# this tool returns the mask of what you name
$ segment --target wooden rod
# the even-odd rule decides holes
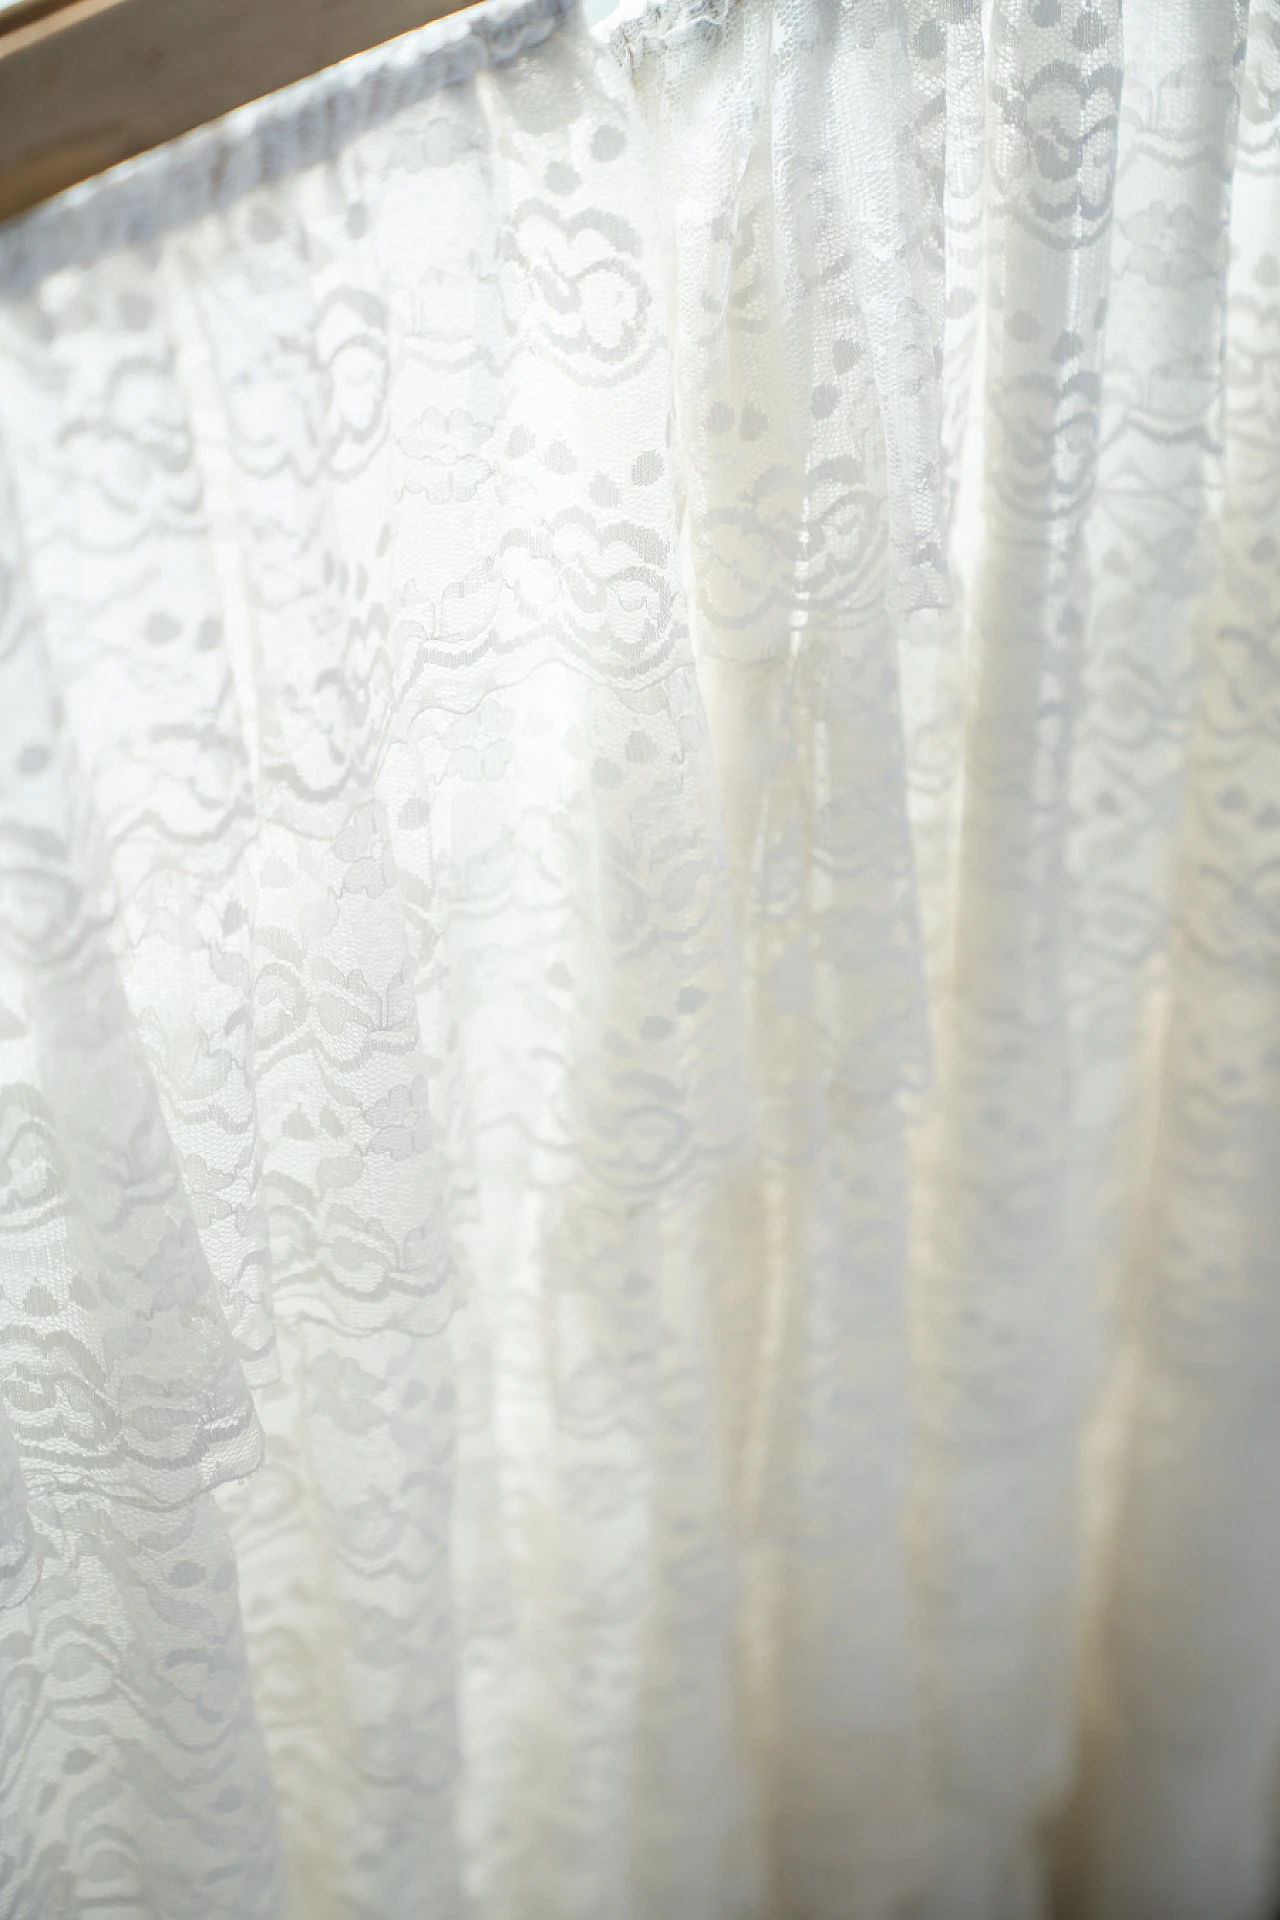
[[[10,217],[84,179],[367,48],[462,9],[467,0],[18,0],[0,11],[0,221]]]

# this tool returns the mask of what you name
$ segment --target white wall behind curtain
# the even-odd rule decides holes
[[[0,1917],[40,1920],[1037,1920],[1263,1920],[1273,1896],[1280,1783],[1280,5],[1264,1],[1074,0],[678,0],[591,37],[559,0],[505,0],[296,87],[0,229]]]

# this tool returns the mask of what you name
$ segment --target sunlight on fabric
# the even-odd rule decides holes
[[[95,1910],[164,1920],[1167,1920],[1265,1920],[1273,1893],[1280,1719],[1280,937],[1280,0],[1128,0],[1016,0],[876,1],[686,0],[583,18],[563,0],[497,0],[257,103],[0,229],[0,1914],[18,1920]]]

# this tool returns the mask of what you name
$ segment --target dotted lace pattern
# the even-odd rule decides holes
[[[1280,1292],[1276,1278],[1280,1041],[1280,9],[1275,1],[959,0],[673,0],[586,32],[568,0],[495,0],[227,117],[0,230],[0,1916],[60,1920],[94,1909],[163,1920],[884,1920],[1030,1920],[1053,1896],[1083,1920],[1216,1920],[1268,1910],[1280,1741]]]

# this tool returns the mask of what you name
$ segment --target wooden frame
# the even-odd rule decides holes
[[[0,220],[13,216],[68,186],[329,65],[459,9],[469,0],[19,0],[0,12]]]

